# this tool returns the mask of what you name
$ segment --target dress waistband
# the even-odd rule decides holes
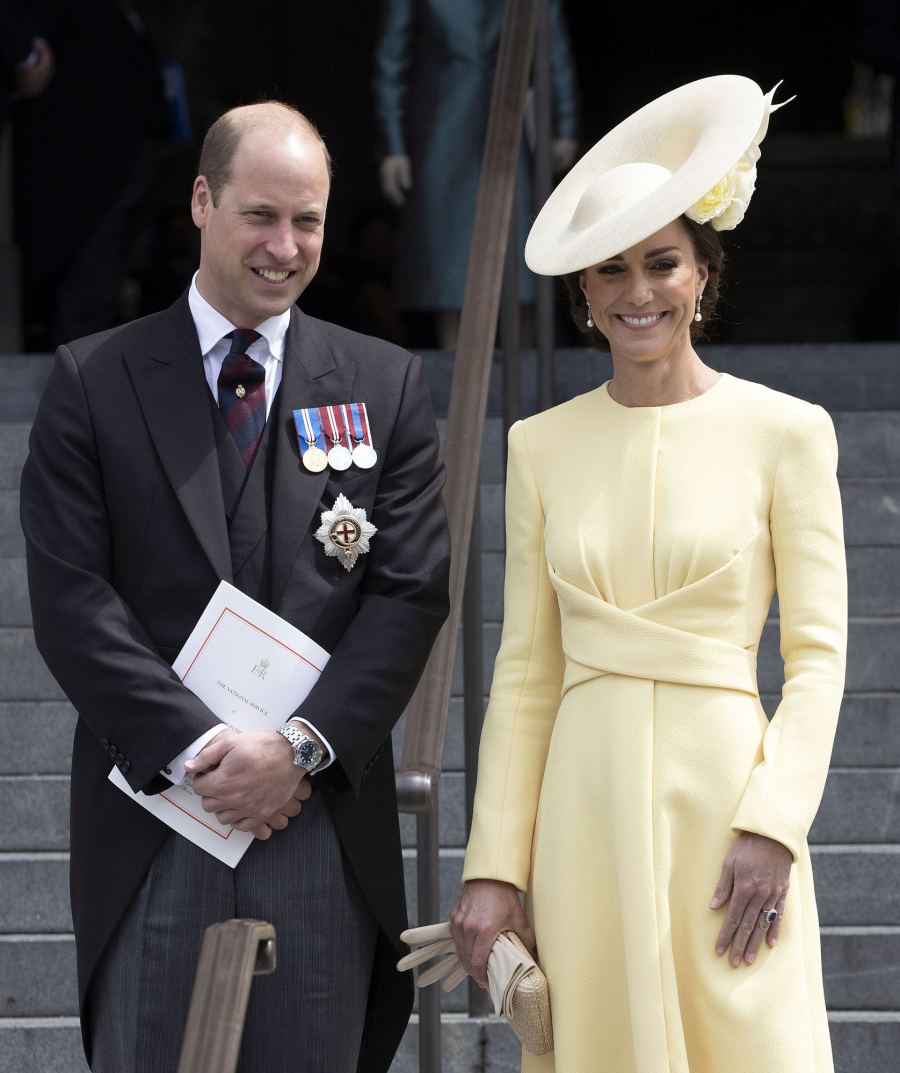
[[[666,624],[659,600],[632,611],[625,611],[573,585],[555,573],[553,582],[561,603],[563,647],[567,660],[563,692],[590,679],[612,674],[648,680],[730,689],[757,695],[756,651],[725,640]]]

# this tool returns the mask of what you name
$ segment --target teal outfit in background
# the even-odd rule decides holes
[[[400,216],[395,269],[395,301],[404,310],[461,309],[483,149],[503,11],[503,0],[383,0],[373,88],[382,156],[405,153],[411,160],[413,180]],[[560,0],[550,0],[550,35],[555,137],[576,138],[577,96],[574,65]],[[516,223],[521,250],[533,215],[531,173],[531,151],[524,138],[519,160]],[[521,302],[534,301],[534,277],[520,261],[519,290]]]

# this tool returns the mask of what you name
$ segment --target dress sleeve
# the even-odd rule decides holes
[[[751,776],[732,824],[735,829],[761,834],[782,842],[798,858],[819,805],[824,789],[844,685],[847,621],[847,579],[840,496],[836,477],[837,447],[832,421],[820,407],[811,408],[804,419],[793,422],[782,443],[775,476],[770,522],[780,614],[781,651],[785,680],[780,703],[763,737],[762,757]]]
[[[533,833],[544,768],[560,697],[564,669],[558,601],[549,579],[544,543],[544,514],[529,457],[524,424],[518,423],[510,429],[506,497],[506,563],[503,630],[480,747],[476,795],[463,879],[492,878],[514,883],[521,891],[527,889],[531,860]]]
[[[406,154],[404,130],[405,106],[413,53],[413,0],[386,0],[381,9],[378,36],[374,58],[374,71],[372,85],[375,115],[379,134],[379,156]]]

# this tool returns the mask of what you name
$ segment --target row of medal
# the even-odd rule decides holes
[[[346,403],[294,410],[293,415],[302,462],[308,471],[318,473],[329,467],[342,472],[353,464],[362,469],[371,469],[377,463],[377,454],[374,447],[365,403]]]

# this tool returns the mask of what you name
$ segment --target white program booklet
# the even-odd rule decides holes
[[[313,687],[330,655],[302,632],[226,582],[222,580],[172,667],[184,683],[220,720],[243,730],[274,730],[291,717]],[[203,811],[200,797],[176,785],[160,794],[148,795],[133,791],[115,766],[108,777],[113,784],[176,831],[234,868],[254,839],[252,835],[219,823],[214,815]]]

